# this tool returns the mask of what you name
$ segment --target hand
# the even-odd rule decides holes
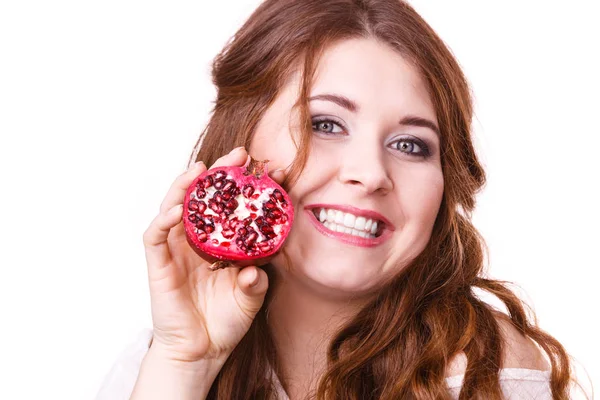
[[[233,267],[211,271],[210,264],[198,256],[187,242],[182,221],[183,200],[188,187],[197,176],[207,169],[201,161],[176,179],[162,202],[158,216],[153,220],[143,236],[148,270],[154,335],[151,347],[172,360],[191,362],[200,360],[227,357],[247,332],[256,314],[262,305],[268,286],[268,277],[264,271],[254,266],[241,268]],[[229,165],[244,165],[249,154],[243,149],[236,149],[217,160],[211,168]],[[283,173],[276,173],[273,177],[281,182]]]

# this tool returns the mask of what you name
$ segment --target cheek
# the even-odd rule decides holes
[[[425,224],[428,226],[433,224],[439,210],[443,195],[444,187],[444,182],[443,175],[440,169],[432,168],[419,173],[412,174],[411,177],[404,180],[404,184],[399,187],[402,205],[401,209],[406,210],[408,219],[413,219],[415,222]]]
[[[269,160],[269,170],[273,170],[281,168],[286,168],[292,163],[296,156],[297,148],[292,137],[292,131],[289,130],[296,128],[289,123],[290,113],[287,107],[277,103],[274,107],[268,110],[258,124],[248,150],[251,156],[260,160]]]
[[[336,186],[331,184],[335,181],[338,162],[337,164],[334,154],[330,153],[324,153],[317,149],[311,148],[306,163],[294,185],[288,193],[292,198],[292,200],[301,204],[306,205],[306,198],[310,195],[310,203],[328,202],[339,197],[339,192],[335,192]]]
[[[271,171],[282,168],[287,168],[293,161],[296,155],[297,150],[292,140],[288,131],[272,131],[262,130],[256,132],[249,148],[249,154],[254,158],[260,160],[269,160],[268,168]]]

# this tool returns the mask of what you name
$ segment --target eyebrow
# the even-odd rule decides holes
[[[356,102],[344,96],[332,94],[319,94],[309,98],[309,101],[317,100],[328,101],[332,102],[354,113],[358,112],[360,108]],[[428,119],[412,115],[408,115],[399,120],[400,125],[423,127],[428,128],[435,132],[438,137],[440,136],[440,131],[436,124],[432,121]]]

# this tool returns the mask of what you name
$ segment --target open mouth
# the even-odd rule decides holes
[[[328,229],[334,232],[342,233],[367,239],[374,239],[380,237],[385,227],[385,223],[381,220],[360,216],[334,209],[321,208],[319,207],[311,210],[318,221]]]

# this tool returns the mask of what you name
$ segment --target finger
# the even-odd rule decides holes
[[[239,147],[234,149],[229,153],[217,159],[213,165],[208,169],[213,169],[222,166],[240,166],[245,164],[248,158],[248,153],[243,147]]]
[[[163,213],[171,209],[178,204],[182,204],[184,200],[186,191],[196,177],[206,170],[206,167],[202,161],[199,161],[178,177],[175,180],[168,191],[160,206],[160,212]]]
[[[236,300],[241,309],[253,319],[262,306],[268,287],[268,277],[265,271],[255,266],[248,266],[241,270],[237,277],[237,283],[235,293]]]
[[[157,215],[143,234],[143,241],[145,249],[146,259],[151,273],[156,270],[168,264],[172,258],[168,246],[167,241],[170,230],[181,221],[183,210],[183,205],[179,204],[168,211]]]

